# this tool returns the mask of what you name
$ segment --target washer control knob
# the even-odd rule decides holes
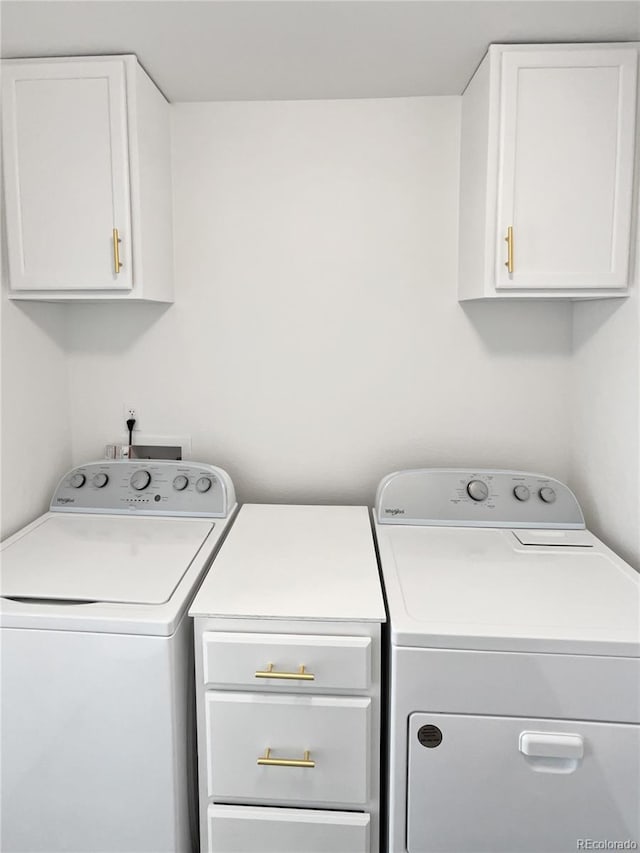
[[[542,487],[539,491],[539,495],[540,499],[546,503],[551,504],[556,501],[556,493],[554,489],[550,487]]]
[[[471,480],[467,486],[467,492],[472,499],[479,502],[486,500],[488,496],[489,492],[487,485],[482,480]]]
[[[108,482],[109,478],[107,474],[102,472],[98,472],[100,473],[95,474],[92,480],[93,485],[97,488],[103,488]]]
[[[514,495],[517,500],[523,502],[529,500],[530,496],[530,489],[525,485],[521,484],[514,487],[513,492]]]
[[[187,487],[188,483],[188,478],[183,475],[179,475],[174,478],[173,483],[173,488],[178,491],[183,491]]]
[[[79,488],[83,486],[86,482],[86,478],[84,474],[78,472],[73,475],[70,479],[70,485],[74,488]]]
[[[203,477],[199,478],[196,482],[196,490],[201,493],[205,493],[211,488],[212,484],[212,480],[208,477]]]
[[[151,483],[151,476],[149,472],[145,470],[138,470],[131,476],[130,483],[131,487],[139,491],[144,489]]]

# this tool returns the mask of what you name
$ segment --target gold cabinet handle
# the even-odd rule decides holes
[[[271,758],[271,748],[266,748],[264,756],[257,758],[257,765],[268,766],[304,768],[315,768],[315,761],[309,759],[310,754],[309,750],[304,751],[304,755],[303,759],[283,759]]]
[[[274,672],[274,664],[269,663],[266,671],[255,671],[255,678],[277,679],[300,680],[312,681],[316,679],[313,674],[306,672],[304,664],[300,666],[297,672]]]
[[[507,244],[507,260],[504,265],[507,267],[508,273],[512,274],[514,269],[513,252],[513,227],[509,226],[507,229],[507,236],[505,237],[505,241]]]
[[[117,228],[114,228],[112,233],[113,243],[113,252],[114,270],[116,275],[118,275],[123,265],[120,260],[119,244],[121,243],[121,238],[119,238],[119,233]]]

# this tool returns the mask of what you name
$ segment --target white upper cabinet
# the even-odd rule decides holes
[[[69,62],[12,65],[3,69],[6,189],[11,285],[14,290],[49,290],[132,289],[130,209],[125,74],[122,62],[74,62],[71,75]],[[114,269],[114,229],[118,232],[121,267]]]
[[[4,178],[10,294],[13,299],[172,301],[173,280],[169,105],[133,56],[3,61],[2,65]]]
[[[492,46],[463,95],[461,162],[459,299],[532,296],[578,298],[626,295],[628,285],[632,211],[638,53],[636,45],[597,45]]]

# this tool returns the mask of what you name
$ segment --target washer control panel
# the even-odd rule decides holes
[[[392,473],[379,483],[376,498],[376,518],[381,523],[450,526],[581,529],[585,527],[583,515],[576,498],[568,487],[555,479],[539,474],[504,470],[417,469]]]
[[[234,487],[230,477],[223,469],[204,463],[185,461],[131,460],[106,460],[77,467],[66,474],[59,483],[51,502],[50,510],[59,512],[112,513],[208,517],[227,517],[236,503]]]

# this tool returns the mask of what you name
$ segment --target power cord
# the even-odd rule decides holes
[[[129,434],[129,446],[133,445],[132,436],[133,430],[136,422],[135,418],[130,418],[126,420],[126,424]]]

